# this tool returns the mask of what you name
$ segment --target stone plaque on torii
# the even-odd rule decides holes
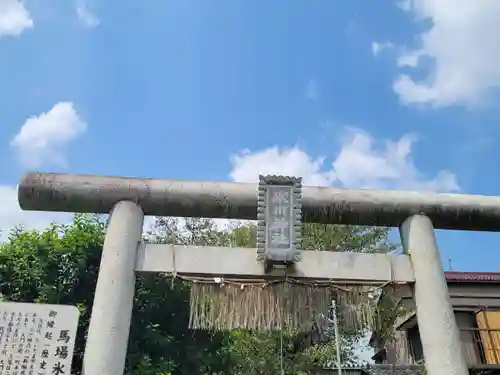
[[[468,195],[301,187],[300,179],[262,178],[260,189],[254,184],[165,180],[44,173],[29,173],[22,178],[18,191],[20,207],[27,210],[76,212],[110,214],[103,251],[83,364],[84,375],[123,375],[135,288],[135,272],[162,272],[194,277],[266,278],[277,269],[285,269],[288,275],[297,279],[373,284],[389,281],[413,284],[419,328],[428,375],[467,375],[468,371],[461,349],[459,336],[435,239],[434,228],[491,231],[500,231],[500,198]],[[258,249],[141,244],[144,215],[258,220]],[[296,246],[300,241],[300,230],[295,232],[290,228],[299,226],[296,213],[301,211],[303,222],[335,224],[400,227],[405,255],[302,251]],[[263,221],[258,207],[274,210]],[[271,200],[262,206],[259,202],[262,198]]]

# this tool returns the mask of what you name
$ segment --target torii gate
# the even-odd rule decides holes
[[[223,218],[255,220],[257,216],[256,185],[239,183],[186,181],[44,173],[29,173],[22,178],[18,191],[19,204],[23,210],[54,211],[111,214],[105,239],[83,364],[84,375],[123,375],[135,289],[135,272],[175,272],[180,275],[228,275],[261,277],[265,275],[263,267],[257,262],[255,249],[233,249],[141,244],[144,215]],[[309,279],[329,279],[350,282],[374,283],[387,281],[388,270],[392,270],[392,278],[394,282],[413,283],[419,329],[428,375],[467,375],[468,373],[435,239],[434,228],[488,231],[500,231],[500,197],[391,191],[357,190],[315,187],[303,187],[302,192],[302,221],[318,223],[399,227],[406,255],[394,255],[304,251],[294,271],[296,276]]]

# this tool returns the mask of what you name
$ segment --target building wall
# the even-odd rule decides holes
[[[468,284],[464,283],[456,283],[448,285],[451,300],[454,307],[472,308],[472,309],[480,307],[496,308],[500,308],[500,285],[496,284],[476,284],[472,283]]]
[[[478,333],[478,328],[476,314],[480,309],[486,308],[496,310],[500,310],[500,285],[497,283],[454,282],[456,283],[448,283],[448,288],[452,304],[455,310],[455,317],[460,330],[460,338],[462,342],[465,357],[469,364],[477,364],[484,360],[484,355],[478,347],[478,340],[484,339],[485,334]],[[375,351],[386,348],[386,358],[384,363],[392,365],[399,365],[414,364],[421,360],[421,348],[420,340],[418,332],[406,331],[398,331],[392,342],[383,344],[374,340]],[[410,286],[409,288],[402,288],[400,294],[403,303],[410,309],[415,310],[415,305],[412,295],[412,290]],[[500,331],[492,340],[491,347],[495,346],[496,341],[500,341]],[[416,359],[413,355],[414,351],[417,355]]]
[[[500,350],[496,350],[496,358],[493,352],[500,342],[500,333],[488,334],[484,332],[479,332],[476,315],[474,311],[455,311],[455,318],[460,331],[460,338],[466,361],[469,366],[477,365],[482,363],[493,364],[498,364],[498,359],[500,359]],[[397,331],[393,342],[386,344],[386,358],[385,363],[397,365],[414,364],[418,363],[423,360],[423,356],[420,339],[418,331],[418,327],[415,326],[407,330]],[[490,328],[496,329],[496,325]]]

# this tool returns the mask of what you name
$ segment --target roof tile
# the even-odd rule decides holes
[[[500,283],[500,272],[465,272],[449,271],[445,273],[445,277],[447,281],[464,282],[496,282]]]

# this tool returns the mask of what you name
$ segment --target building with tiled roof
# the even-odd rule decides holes
[[[455,314],[455,318],[460,331],[460,337],[465,358],[472,373],[500,374],[500,273],[488,272],[461,272],[451,271],[445,273],[449,294]],[[377,364],[394,365],[409,365],[421,363],[423,359],[422,347],[415,312],[410,312],[407,316],[401,318],[396,324],[396,334],[391,342],[384,342],[378,332],[373,332],[370,342],[375,351],[373,359]],[[415,306],[411,287],[402,288],[399,295],[401,302],[407,306],[410,311],[414,311]]]
[[[476,282],[485,283],[483,282],[500,283],[500,272],[463,272],[449,271],[445,273],[445,277],[448,282]]]

